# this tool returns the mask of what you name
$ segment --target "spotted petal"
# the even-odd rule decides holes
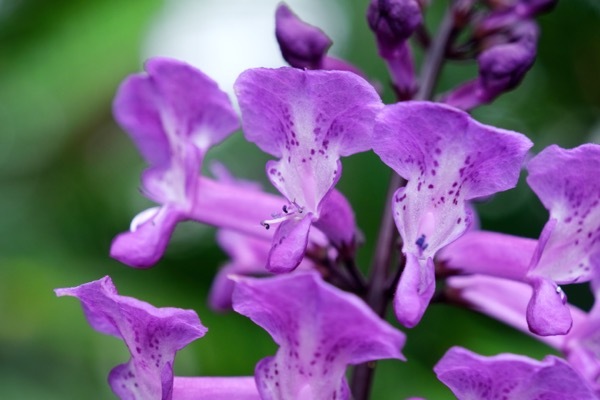
[[[308,273],[293,273],[265,279],[238,278],[234,295],[234,310],[248,317],[266,330],[280,347],[275,356],[263,359],[257,366],[255,374],[258,388],[262,399],[349,399],[349,393],[344,376],[347,365],[385,358],[403,359],[401,352],[405,339],[404,335],[379,317],[360,299],[323,282],[318,274]]]
[[[465,231],[469,220],[465,202],[474,198],[488,196],[515,186],[525,154],[532,144],[526,137],[518,133],[480,124],[461,111],[441,104],[425,102],[405,102],[386,107],[379,115],[375,127],[373,148],[383,161],[408,181],[407,186],[396,193],[394,211],[396,223],[404,240],[404,251],[416,254],[423,258],[434,255],[437,250],[456,239]]]
[[[173,363],[176,352],[194,340],[204,336],[207,330],[201,323],[194,311],[174,308],[156,308],[149,304],[130,297],[120,296],[109,277],[72,288],[56,289],[57,296],[73,296],[80,300],[86,317],[91,326],[99,332],[122,339],[129,349],[131,356],[130,361],[114,368],[109,374],[109,382],[115,394],[123,400],[168,400],[172,399],[173,381]]]
[[[247,139],[255,143],[264,151],[281,159],[269,163],[267,170],[269,178],[286,198],[318,216],[320,202],[336,183],[341,173],[339,158],[370,149],[371,143],[371,133],[375,116],[381,105],[381,101],[372,86],[355,74],[339,71],[306,71],[290,68],[274,69],[251,69],[242,73],[236,82],[235,87],[242,111],[244,132]]]
[[[600,200],[600,181],[598,177],[600,170],[600,145],[587,144],[567,151],[557,146],[550,146],[530,161],[527,167],[529,172],[527,182],[536,193],[544,205],[549,210],[551,227],[547,227],[548,233],[539,260],[530,271],[530,275],[546,276],[560,284],[589,281],[592,277],[595,270],[600,270]]]
[[[531,146],[531,142],[521,134],[480,124],[470,118],[468,114],[448,106],[426,102],[405,102],[386,107],[378,116],[374,131],[373,149],[387,165],[408,181],[407,185],[396,192],[393,199],[394,219],[404,242],[403,253],[415,255],[423,269],[427,266],[426,260],[433,258],[438,250],[460,237],[469,226],[472,219],[467,201],[508,189],[516,185],[521,165],[527,151]],[[396,295],[395,305],[397,315],[403,313],[412,315],[410,327],[418,322],[433,293],[433,273],[412,271],[410,281],[417,287],[407,292],[399,286]],[[406,283],[409,279],[402,277],[400,281]]]
[[[484,357],[459,347],[452,347],[433,369],[440,380],[449,387],[459,400],[475,399],[480,400],[504,399],[511,400],[531,399],[558,400],[593,400],[597,398],[585,380],[563,360],[554,356],[548,356],[541,361],[534,360],[527,357],[510,354],[502,354],[490,357]]]

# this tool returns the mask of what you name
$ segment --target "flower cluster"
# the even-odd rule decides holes
[[[162,58],[147,60],[144,73],[129,76],[119,88],[114,103],[114,117],[132,139],[148,165],[142,176],[142,194],[159,205],[137,214],[128,230],[113,239],[110,256],[134,268],[149,268],[161,258],[177,224],[188,219],[218,227],[217,240],[231,259],[216,276],[209,298],[212,308],[236,311],[266,330],[278,346],[276,353],[257,362],[253,377],[176,377],[172,370],[176,352],[208,332],[194,311],[158,307],[118,294],[109,277],[73,288],[57,289],[56,294],[77,297],[92,328],[124,340],[132,359],[110,371],[109,384],[120,399],[358,399],[368,399],[372,371],[364,363],[381,359],[405,360],[402,351],[406,335],[385,320],[386,305],[392,302],[396,321],[409,328],[418,324],[433,298],[477,310],[539,337],[563,353],[564,359],[550,355],[541,362],[510,353],[485,358],[460,347],[451,348],[433,370],[459,399],[597,399],[600,394],[600,305],[586,313],[570,305],[560,285],[589,282],[600,296],[600,145],[586,144],[571,150],[552,145],[528,159],[532,143],[524,134],[478,123],[466,112],[516,87],[534,62],[538,30],[533,17],[552,8],[554,1],[455,1],[432,38],[424,24],[425,0],[371,0],[366,14],[379,54],[389,69],[391,86],[399,102],[384,106],[377,90],[358,67],[327,54],[332,42],[323,31],[300,20],[284,3],[277,8],[275,35],[289,67],[246,70],[233,86],[242,113],[239,118],[226,94],[206,74],[183,62]],[[373,263],[368,280],[356,265],[355,254],[361,242],[350,201],[335,187],[342,174],[341,158],[372,150],[394,173]],[[537,240],[480,229],[472,202],[515,187],[523,166],[528,172],[527,182],[549,212],[549,220]],[[241,127],[246,139],[274,158],[266,164],[266,176],[280,195],[271,194],[255,183],[234,177],[221,164],[214,167],[213,178],[199,174],[205,154]],[[440,102],[432,102],[434,83],[445,59],[475,58],[479,66],[478,76],[443,95]],[[413,38],[427,50],[417,79],[409,39]],[[347,366],[355,366],[352,381],[346,381]],[[470,35],[466,43],[457,43],[462,31]]]

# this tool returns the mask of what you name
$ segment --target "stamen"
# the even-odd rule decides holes
[[[272,214],[272,219],[265,220],[261,221],[261,225],[265,227],[268,230],[272,224],[277,224],[285,221],[291,219],[296,218],[298,215],[303,213],[304,208],[300,206],[293,200],[289,205],[283,205],[282,209],[283,213],[276,213]]]

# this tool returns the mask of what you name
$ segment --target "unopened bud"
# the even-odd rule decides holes
[[[510,90],[516,87],[522,80],[526,73],[531,67],[535,61],[538,29],[535,23],[531,22],[520,23],[513,32],[514,37],[512,42],[496,45],[482,52],[478,58],[481,85],[491,98],[494,98],[502,93]]]
[[[380,46],[391,47],[395,47],[407,40],[422,22],[422,16],[419,4],[416,0],[372,0],[367,11],[367,19],[370,27],[377,37]]]
[[[292,66],[298,68],[318,69],[329,48],[332,44],[331,40],[323,31],[316,27],[308,24],[301,20],[291,11],[287,5],[281,3],[278,7],[276,13],[276,27],[275,34],[280,47],[283,58]]]

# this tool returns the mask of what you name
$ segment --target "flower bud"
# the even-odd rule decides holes
[[[367,17],[368,23],[371,29],[375,34],[380,47],[391,48],[395,47],[407,40],[422,21],[421,11],[419,4],[416,0],[372,0],[367,11]]]
[[[281,3],[278,7],[276,13],[276,38],[279,44],[283,58],[292,66],[298,68],[319,69],[328,49],[332,45],[332,41],[323,31],[316,27],[308,24],[301,20],[291,11],[287,5]]]
[[[480,81],[483,88],[489,97],[494,98],[502,93],[513,89],[521,82],[524,76],[533,64],[536,56],[536,49],[538,33],[538,28],[534,22],[520,23],[512,33],[515,40],[511,42],[494,46],[482,52],[478,58]]]

